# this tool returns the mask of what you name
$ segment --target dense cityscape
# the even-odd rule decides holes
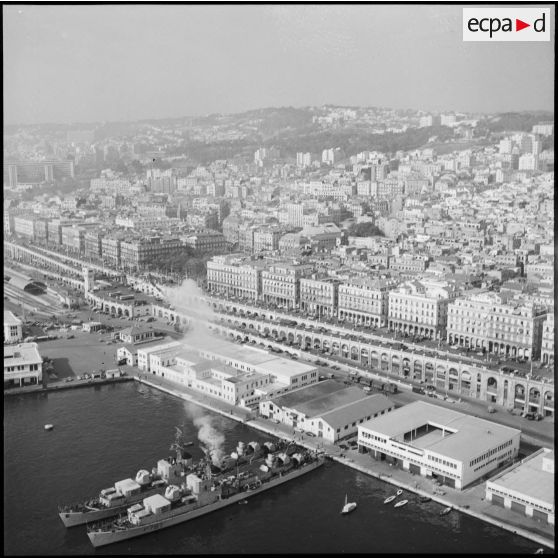
[[[26,126],[8,130],[5,143],[4,181],[5,391],[120,378],[154,376],[196,401],[197,394],[212,399],[216,409],[227,403],[241,417],[293,428],[308,440],[373,455],[459,491],[508,467],[511,479],[524,468],[538,467],[543,492],[551,486],[551,431],[554,421],[553,124],[548,114],[466,115],[323,106],[160,122],[137,122],[113,131],[108,124],[73,127]],[[410,459],[393,439],[393,448],[377,447],[383,428],[372,418],[390,412],[408,414],[419,430],[441,412],[429,402],[447,404],[440,421],[463,421],[463,441],[475,430],[459,407],[470,399],[488,413],[498,445],[466,467],[462,457]],[[118,344],[111,358],[78,376],[58,372],[41,348],[99,331]],[[346,131],[365,129],[373,144],[390,145],[425,141],[412,149],[351,151],[335,144],[318,152],[290,150],[281,136],[293,136],[292,114],[312,124],[301,133],[327,134],[342,144]],[[516,485],[503,474],[502,481],[485,482],[485,499],[553,527],[554,500]],[[529,421],[552,427],[546,431],[531,427],[530,437],[547,442],[526,458],[519,459],[520,435]],[[394,395],[405,390],[418,399],[397,410]],[[252,144],[262,138],[265,129],[276,138],[245,155]],[[492,421],[496,415],[516,416],[515,429]],[[209,337],[209,330],[236,343],[221,343]],[[311,411],[319,398],[324,408]],[[219,158],[207,161],[214,149]]]
[[[550,8],[516,8],[499,8],[511,28],[495,31],[486,8],[450,6],[207,6],[104,5],[4,7],[5,115],[4,138],[4,506],[4,554],[9,555],[165,554],[490,553],[555,553],[554,117],[548,63],[553,57]]]

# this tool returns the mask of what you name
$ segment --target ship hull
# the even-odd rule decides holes
[[[129,499],[124,503],[118,506],[83,512],[59,512],[59,516],[66,528],[77,526],[96,521],[109,518],[117,515],[122,512],[126,512],[127,508],[137,502],[141,501],[145,498],[160,491],[160,489],[150,489],[142,492],[135,497]]]
[[[82,525],[88,522],[91,522],[108,518],[126,510],[131,504],[131,502],[114,508],[105,508],[97,511],[77,512],[60,512],[59,516],[66,528]]]
[[[184,522],[199,517],[243,500],[301,476],[317,468],[323,464],[323,459],[320,460],[266,482],[256,489],[238,493],[227,498],[205,506],[145,525],[120,530],[102,531],[94,531],[88,532],[89,538],[94,547],[99,547],[133,538]]]

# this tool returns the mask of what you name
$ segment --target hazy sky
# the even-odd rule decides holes
[[[554,42],[476,43],[462,42],[462,7],[453,5],[143,5],[21,5],[3,6],[4,123],[75,122],[173,117],[221,112],[228,113],[270,106],[300,106],[330,104],[486,112],[553,108],[554,74]]]

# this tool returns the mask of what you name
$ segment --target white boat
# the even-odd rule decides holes
[[[348,502],[348,498],[346,494],[345,503],[341,511],[341,514],[347,514],[353,511],[357,506],[358,505],[354,502]]]
[[[394,506],[395,508],[404,506],[405,505],[408,503],[408,500],[404,499],[405,500],[398,501]]]
[[[396,496],[400,496],[403,492],[403,491],[404,490],[401,489],[397,490],[396,495]]]
[[[384,504],[387,504],[393,501],[396,497],[396,495],[391,495],[384,500]]]
[[[447,507],[445,508],[439,512],[440,517],[441,516],[449,514],[452,511],[452,507]]]
[[[44,427],[45,430],[49,431],[53,429],[54,427],[54,425],[52,424],[45,424]]]

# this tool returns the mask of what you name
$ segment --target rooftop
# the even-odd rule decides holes
[[[498,477],[491,480],[490,483],[498,485],[508,490],[527,495],[531,498],[546,502],[550,502],[554,503],[554,467],[551,472],[543,469],[543,459],[550,459],[554,462],[554,452],[544,447],[542,450],[530,456],[514,467],[505,471]]]
[[[42,358],[38,350],[36,343],[22,343],[15,345],[4,345],[4,366],[22,365],[32,363],[42,363]]]
[[[354,402],[350,403],[321,415],[323,420],[334,427],[343,426],[361,419],[365,416],[370,416],[395,406],[393,402],[385,396],[381,394],[373,394]]]
[[[366,422],[361,426],[368,430],[380,433],[387,436],[395,441],[401,441],[437,454],[460,460],[464,460],[477,457],[514,436],[521,434],[519,430],[497,424],[493,422],[464,414],[421,401],[417,401],[406,405],[390,413]],[[404,435],[427,424],[444,431],[444,435],[439,435],[430,433],[415,440],[404,440]]]

